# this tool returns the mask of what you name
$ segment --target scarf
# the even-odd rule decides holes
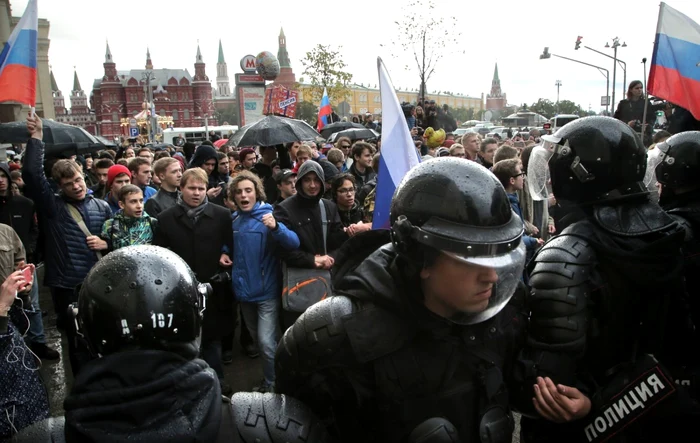
[[[206,196],[203,202],[198,206],[194,208],[185,203],[182,199],[181,195],[178,195],[177,200],[177,204],[183,208],[186,212],[187,216],[193,221],[193,224],[196,224],[201,214],[205,208],[208,203],[208,199]]]

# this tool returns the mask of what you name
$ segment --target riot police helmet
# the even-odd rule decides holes
[[[583,204],[617,200],[648,193],[643,183],[646,169],[647,153],[640,137],[626,124],[612,117],[592,116],[575,120],[567,124],[552,135],[543,135],[543,144],[533,149],[528,166],[527,176],[529,189],[534,200],[544,200],[548,197],[547,189],[550,179],[553,193],[557,200],[578,204]]]
[[[90,270],[79,290],[77,322],[79,331],[85,338],[92,352],[97,355],[104,355],[132,349],[152,350],[156,349],[173,351],[188,358],[197,357],[203,313],[212,287],[208,284],[200,284],[187,264],[176,253],[158,246],[140,245],[121,248],[106,255]]]
[[[499,181],[489,170],[475,162],[452,157],[443,157],[421,163],[408,172],[398,186],[392,200],[390,214],[392,242],[399,254],[415,262],[421,260],[420,251],[430,250],[439,252],[464,263],[494,269],[498,276],[486,308],[479,312],[460,312],[448,319],[454,323],[467,324],[480,323],[496,315],[510,300],[522,275],[525,257],[525,246],[522,241],[523,223],[519,217],[512,209],[507,194]]]
[[[696,186],[700,184],[700,131],[689,131],[676,134],[655,146],[658,151],[659,162],[655,169],[656,176],[656,180],[664,186],[675,190],[685,187]]]

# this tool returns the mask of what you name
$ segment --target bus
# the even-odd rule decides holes
[[[206,132],[208,129],[209,133],[214,133],[220,137],[228,139],[236,133],[239,128],[235,125],[226,125],[224,126],[210,126],[207,128],[203,127],[173,128],[168,128],[163,131],[163,143],[172,144],[176,144],[176,139],[179,138],[183,139],[187,142],[198,144],[208,139]]]

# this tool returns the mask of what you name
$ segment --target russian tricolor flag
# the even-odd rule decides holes
[[[373,215],[373,229],[390,229],[390,209],[393,196],[397,186],[410,169],[419,164],[420,159],[405,119],[404,114],[387,71],[380,57],[378,57],[379,84],[382,107],[382,122],[380,162],[375,193],[375,207]]]
[[[700,119],[700,26],[688,17],[661,2],[654,49],[648,84],[649,93],[683,107],[690,111],[696,119]]]
[[[36,99],[37,55],[38,23],[37,0],[30,0],[23,15],[11,34],[7,42],[0,53],[0,102],[13,101],[25,104],[34,107]]]
[[[324,89],[320,107],[319,109],[318,118],[317,130],[320,132],[322,128],[326,126],[330,117],[332,113],[332,108],[331,108],[326,88],[324,86]]]

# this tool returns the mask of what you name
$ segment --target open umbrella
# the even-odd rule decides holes
[[[346,122],[340,121],[342,122],[338,122],[332,123],[322,128],[320,132],[321,136],[325,139],[328,139],[331,135],[335,133],[346,129],[355,128],[365,128],[362,124],[350,122]]]
[[[74,155],[101,150],[106,146],[82,128],[45,119],[42,119],[43,127],[43,140],[45,144],[46,156]],[[29,138],[29,134],[27,130],[26,121],[10,122],[0,124],[0,143],[26,143]]]
[[[105,146],[105,148],[116,148],[118,147],[116,143],[116,142],[113,141],[101,136],[94,136],[97,140]]]
[[[237,131],[229,141],[228,144],[234,146],[272,146],[296,141],[313,140],[320,135],[309,124],[301,120],[282,117],[272,115],[268,115],[254,123],[244,126]]]
[[[379,137],[379,133],[373,130],[368,128],[363,127],[361,128],[353,128],[347,129],[334,133],[329,137],[328,142],[333,143],[340,137],[348,137],[352,141],[356,140],[360,140],[375,139]]]
[[[213,143],[214,147],[218,149],[219,148],[228,142],[228,139],[223,139],[223,138],[218,140]]]

